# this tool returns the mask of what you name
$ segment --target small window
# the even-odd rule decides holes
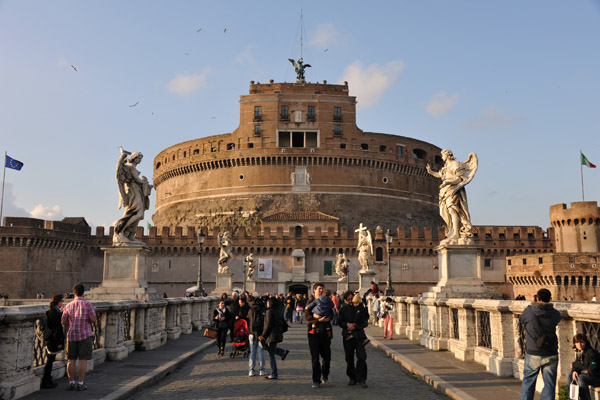
[[[361,150],[367,150],[369,149],[369,145],[365,143],[364,143],[362,144],[361,145]]]
[[[306,143],[306,147],[310,148],[314,147],[314,148],[318,147],[317,132],[306,132],[306,140],[305,138]]]
[[[342,129],[341,125],[334,125],[334,135],[338,136],[342,135]]]
[[[527,265],[527,260],[528,259],[524,258],[522,260],[522,265],[525,265],[523,266]]]
[[[155,169],[159,169],[161,165],[161,162],[158,162],[156,165]]]
[[[183,153],[183,157],[186,158],[187,157],[187,153],[185,150]]]
[[[379,150],[381,152],[385,152],[387,151],[387,147],[384,145],[380,145]]]
[[[227,146],[227,150],[235,150],[235,143],[228,143]]]
[[[302,235],[302,227],[300,226],[296,226],[295,229],[295,236],[297,237],[301,237]]]
[[[534,233],[532,232],[528,232],[528,239],[534,239]]]
[[[342,111],[341,107],[334,107],[334,113],[333,117],[334,121],[342,121]]]
[[[375,253],[375,261],[378,262],[383,262],[383,248],[381,247],[377,247]]]
[[[211,147],[211,152],[217,152],[217,147],[213,147],[215,146]]]
[[[520,237],[520,233],[518,232],[514,233],[513,234],[513,238],[515,239],[519,239]]]
[[[485,259],[484,260],[484,266],[487,267],[491,267],[491,259],[487,258]]]
[[[278,147],[290,147],[290,132],[284,131],[278,133]]]
[[[195,149],[193,152],[193,155],[199,155],[199,149]]]
[[[511,261],[513,261],[509,259],[510,260],[507,260],[508,267],[509,266],[511,266]]]
[[[427,154],[424,150],[420,149],[414,149],[413,152],[413,158],[418,159],[425,159]]]
[[[323,275],[326,276],[332,276],[333,274],[333,261],[324,261],[324,270]]]
[[[313,106],[308,106],[307,115],[307,119],[310,121],[314,121],[315,119],[315,107]]]
[[[304,132],[292,132],[292,147],[300,148],[304,147]]]
[[[397,155],[402,155],[403,153],[403,146],[397,146]]]
[[[254,128],[254,134],[256,135],[260,135],[262,131],[261,125],[255,125]]]
[[[538,263],[541,264],[543,264],[543,258],[541,257],[538,258]]]
[[[249,149],[253,148],[254,147],[254,143],[248,143],[247,146]]]
[[[175,161],[175,153],[172,157],[172,160]]]
[[[499,233],[499,237],[500,239],[504,239],[506,238],[506,234],[504,232],[500,232],[502,233]]]
[[[262,107],[260,106],[255,106],[254,109],[254,120],[256,121],[260,121],[262,118]]]
[[[340,149],[346,149],[346,143],[340,143]]]
[[[286,105],[282,105],[281,108],[280,119],[284,121],[288,121],[289,119],[289,107]]]

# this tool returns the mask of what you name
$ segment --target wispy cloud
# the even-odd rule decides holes
[[[318,25],[314,33],[310,37],[308,44],[324,49],[328,47],[340,39],[340,35],[331,22],[327,24]]]
[[[177,74],[174,78],[170,80],[167,86],[169,91],[169,92],[181,95],[189,94],[200,90],[206,86],[207,77],[210,73],[210,69],[206,69],[199,74],[198,73],[188,74]]]
[[[238,55],[234,60],[234,63],[239,64],[253,64],[255,63],[255,59],[252,54],[252,45],[251,47],[250,45],[245,48],[243,52]]]
[[[404,61],[397,60],[389,62],[382,66],[376,64],[372,64],[365,68],[360,61],[356,61],[349,65],[344,71],[342,81],[349,81],[350,93],[358,98],[357,108],[364,109],[377,105],[380,97],[395,81],[398,75],[404,68]]]
[[[57,205],[52,206],[48,207],[38,204],[31,212],[30,210],[30,215],[35,218],[51,220],[59,220],[64,218],[61,207]]]
[[[453,108],[460,97],[458,93],[447,95],[445,91],[441,91],[431,97],[430,101],[424,106],[428,114],[433,117],[438,117],[446,113]]]
[[[523,122],[523,118],[519,116],[511,116],[498,109],[493,105],[492,105],[482,110],[480,114],[471,120],[459,126],[459,128],[471,131],[481,132],[496,129],[502,129],[507,130]]]
[[[3,210],[3,217],[28,217],[29,213],[25,209],[18,206],[15,195],[13,193],[13,184],[6,182],[5,185],[4,201]]]

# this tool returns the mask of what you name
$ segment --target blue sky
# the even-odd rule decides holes
[[[304,15],[304,61],[311,64],[306,80],[338,83],[348,80],[351,94],[358,96],[358,125],[362,130],[405,135],[451,149],[463,161],[471,151],[478,154],[480,164],[476,177],[467,188],[473,224],[549,226],[549,205],[582,201],[579,150],[600,167],[600,1],[378,1],[101,1],[0,1],[0,149],[26,164],[21,171],[6,170],[4,215],[59,219],[65,216],[85,216],[90,224],[109,226],[121,216],[114,173],[119,146],[145,154],[139,169],[152,180],[152,160],[162,149],[183,141],[232,131],[239,123],[239,96],[248,93],[249,81],[292,81],[296,78],[287,59],[299,57],[300,8]],[[600,200],[600,169],[584,169],[585,200]],[[145,221],[150,221],[154,208],[154,198]]]

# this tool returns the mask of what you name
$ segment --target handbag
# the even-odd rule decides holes
[[[216,339],[217,335],[217,329],[213,327],[207,327],[204,332],[204,337],[206,337],[212,339]]]
[[[579,398],[579,387],[577,383],[573,381],[569,386],[569,399],[574,400],[578,400]]]

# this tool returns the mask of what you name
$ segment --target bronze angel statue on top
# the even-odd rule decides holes
[[[446,149],[441,151],[442,158],[445,163],[439,172],[433,172],[429,165],[426,167],[429,174],[442,180],[439,192],[439,200],[440,214],[444,220],[447,226],[447,237],[439,243],[441,245],[467,245],[474,244],[470,214],[469,215],[465,186],[472,181],[478,167],[478,159],[476,153],[470,153],[467,161],[463,162],[457,161],[453,155],[452,151]]]
[[[142,153],[136,152],[132,153],[125,150],[120,145],[121,154],[117,163],[116,172],[116,176],[119,192],[119,209],[124,206],[124,215],[116,222],[113,237],[113,245],[118,246],[143,246],[145,243],[135,238],[136,229],[139,223],[144,217],[144,212],[149,209],[149,197],[153,186],[150,184],[145,176],[140,176],[140,172],[135,168],[141,161],[143,157]]]
[[[288,59],[292,64],[297,75],[297,78],[296,83],[306,83],[304,73],[305,68],[311,67],[311,65],[309,64],[303,64],[303,58],[299,58],[297,62],[293,59]]]

